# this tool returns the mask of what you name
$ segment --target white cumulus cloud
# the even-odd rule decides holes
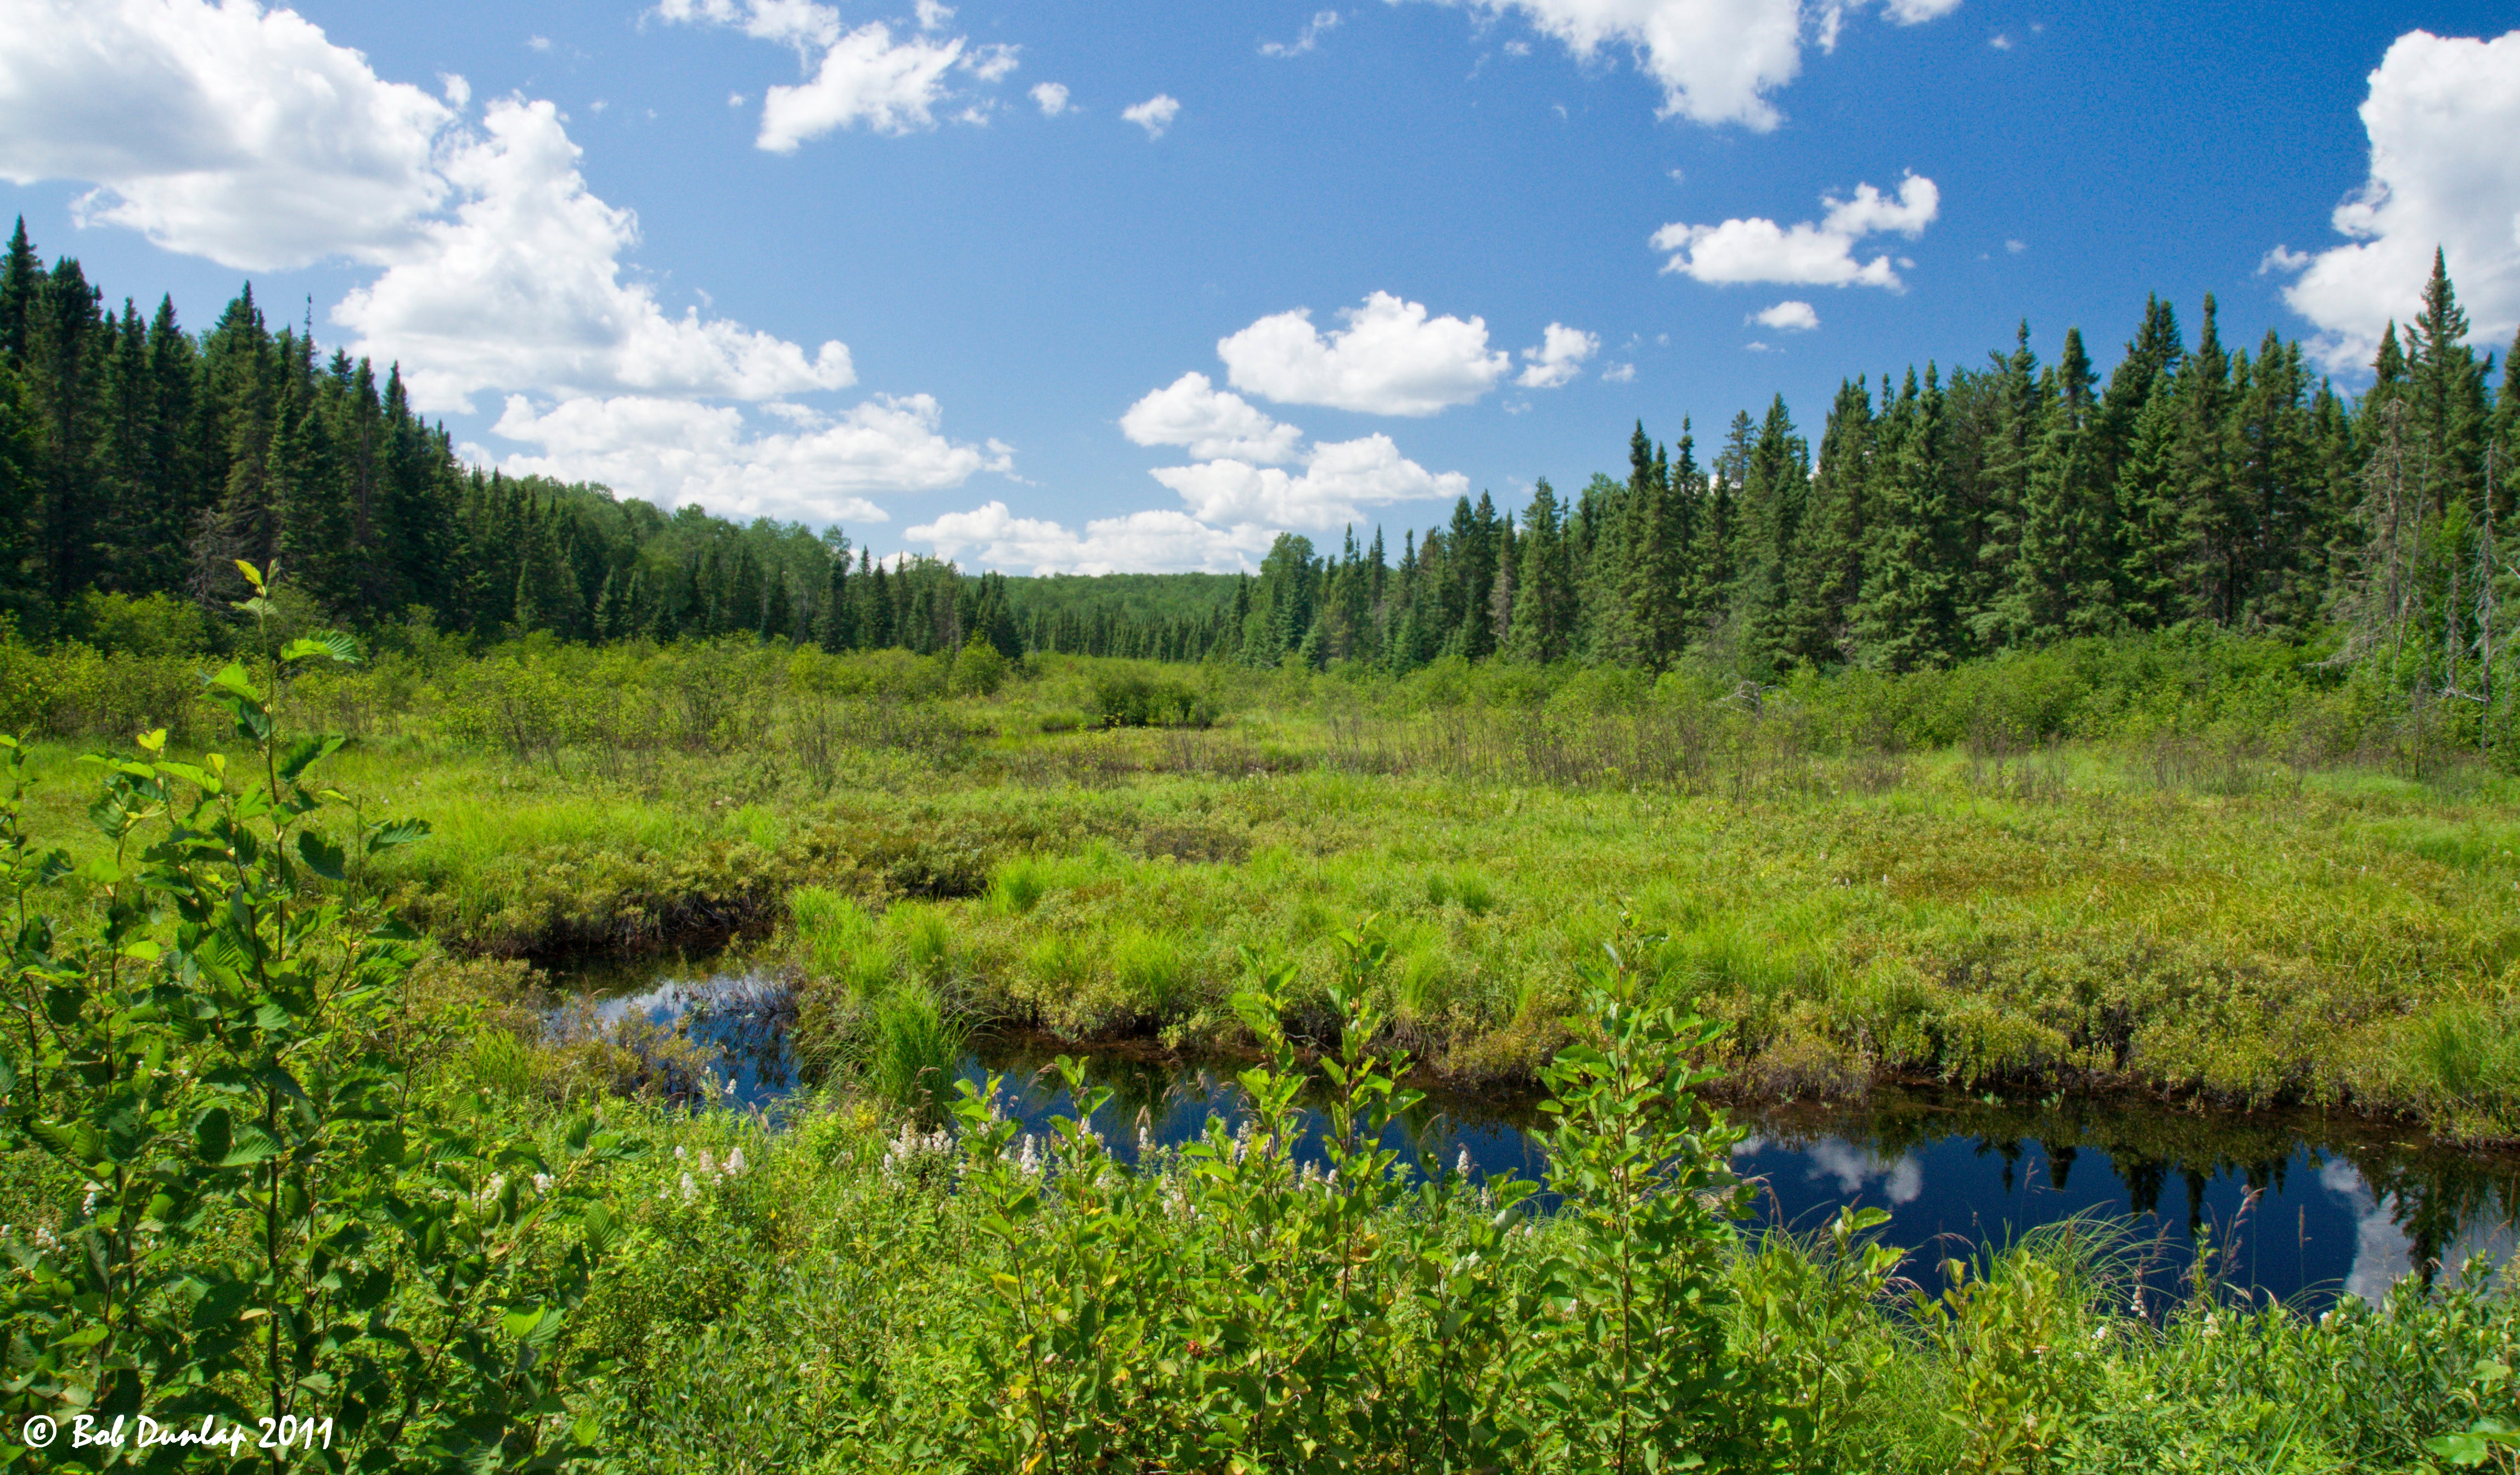
[[[1402,456],[1389,437],[1377,433],[1355,440],[1314,445],[1301,475],[1230,458],[1152,470],[1155,479],[1181,496],[1192,515],[1202,523],[1328,530],[1362,519],[1364,507],[1431,498],[1456,498],[1467,494],[1468,478],[1457,472],[1434,473]]]
[[[934,127],[933,110],[945,95],[944,74],[961,57],[964,44],[960,37],[938,42],[916,36],[895,44],[888,27],[877,21],[848,33],[824,53],[816,75],[803,85],[772,85],[765,96],[757,147],[776,153],[792,153],[801,143],[833,130],[863,124],[876,133],[896,136]]]
[[[1205,375],[1192,372],[1138,400],[1123,416],[1119,424],[1126,437],[1140,446],[1184,446],[1192,457],[1202,459],[1228,458],[1261,464],[1282,463],[1294,459],[1302,433],[1298,427],[1276,421],[1236,394],[1217,390]]]
[[[1070,104],[1070,90],[1062,84],[1055,82],[1043,82],[1030,89],[1029,95],[1046,117],[1057,117],[1068,111]]]
[[[1166,94],[1160,94],[1123,110],[1122,118],[1145,129],[1150,140],[1161,138],[1180,112],[1181,105],[1178,100]]]
[[[2371,148],[2367,182],[2334,209],[2332,224],[2350,243],[2315,252],[2293,252],[2280,246],[2269,253],[2268,268],[2300,273],[2284,293],[2289,306],[2322,330],[2314,345],[2326,364],[2341,370],[2366,367],[2386,324],[2413,317],[2438,245],[2479,340],[2496,347],[2520,322],[2520,29],[2491,40],[2436,36],[2417,29],[2398,38],[2368,79],[2368,96],[2359,111]]]
[[[1810,303],[1798,300],[1785,300],[1752,315],[1744,321],[1782,331],[1812,331],[1820,327],[1818,315]]]
[[[360,354],[399,365],[421,410],[467,410],[483,390],[507,396],[495,434],[523,447],[502,464],[741,515],[880,518],[867,494],[953,487],[981,471],[1012,472],[1011,448],[947,439],[939,406],[925,395],[883,396],[832,415],[784,397],[849,386],[856,377],[846,345],[831,340],[814,349],[692,309],[672,316],[623,261],[639,236],[635,215],[593,195],[554,105],[511,97],[491,102],[474,127],[419,89],[385,81],[299,16],[245,0],[113,0],[78,5],[6,1],[11,31],[0,51],[0,173],[92,182],[88,220],[138,229],[167,247],[248,268],[342,256],[380,269],[331,309]],[[771,38],[810,47],[826,34],[824,7],[769,0],[738,12],[730,0],[688,0],[696,19],[738,18]],[[707,400],[762,401],[779,424],[757,432],[741,409]],[[459,108],[471,100],[459,77],[439,82]]]
[[[487,109],[481,136],[462,139],[445,157],[444,178],[460,198],[452,219],[431,220],[376,281],[347,293],[331,316],[359,335],[354,351],[403,364],[417,402],[428,408],[470,409],[470,395],[490,387],[571,393],[661,392],[756,399],[850,385],[855,375],[846,345],[826,341],[810,358],[798,344],[692,311],[669,317],[645,284],[623,281],[619,255],[637,240],[636,217],[591,194],[577,166],[579,150],[567,137],[551,104],[502,101]]]
[[[952,83],[956,71],[986,85],[1001,80],[1018,66],[1017,48],[998,43],[972,47],[965,37],[938,34],[955,14],[952,8],[927,0],[917,6],[919,32],[898,38],[886,22],[873,21],[846,28],[836,8],[807,0],[661,0],[653,13],[665,22],[732,26],[751,37],[792,47],[815,70],[805,83],[768,87],[756,146],[783,155],[830,132],[863,126],[876,134],[897,136],[934,128],[938,112],[961,100]],[[952,114],[959,120],[984,123],[992,106],[984,100],[967,103]]]
[[[1914,240],[1939,213],[1939,192],[1932,180],[1910,173],[1893,196],[1863,183],[1849,199],[1824,198],[1824,219],[1785,227],[1763,217],[1731,218],[1717,225],[1666,224],[1651,237],[1652,248],[1671,253],[1664,270],[1717,285],[1765,283],[1815,286],[1860,285],[1898,290],[1903,286],[1886,253],[1859,263],[1853,251],[1867,236],[1892,232]]]
[[[734,518],[761,516],[812,522],[887,520],[867,494],[937,490],[958,486],[980,470],[1012,469],[1009,448],[957,443],[940,434],[942,408],[928,395],[879,396],[830,419],[796,405],[775,406],[789,427],[756,433],[737,407],[644,396],[568,398],[539,412],[524,395],[510,396],[493,434],[539,450],[509,455],[499,463],[512,473],[602,481],[619,492],[670,507],[696,502]]]
[[[1081,534],[1055,521],[1013,515],[1003,502],[994,500],[972,511],[949,514],[907,529],[907,536],[931,542],[940,558],[970,560],[984,566],[1027,569],[1037,574],[1195,570],[1230,573],[1252,568],[1276,536],[1273,529],[1247,524],[1227,528],[1212,527],[1175,510],[1152,510],[1089,521]]]
[[[1660,113],[1706,124],[1737,123],[1760,132],[1774,128],[1781,116],[1767,97],[1798,76],[1806,33],[1825,51],[1833,49],[1847,13],[1864,8],[1865,0],[1840,0],[1807,6],[1800,0],[1458,0],[1489,17],[1519,16],[1535,29],[1556,40],[1581,62],[1592,63],[1607,48],[1626,48],[1664,93]],[[1960,0],[1887,0],[1884,13],[1897,23],[1914,24],[1950,13]]]
[[[1518,385],[1529,388],[1554,388],[1570,382],[1581,374],[1581,365],[1598,353],[1601,344],[1598,335],[1552,322],[1546,328],[1542,345],[1521,350],[1528,366],[1515,380]]]
[[[0,176],[22,185],[55,178],[95,184],[76,208],[80,222],[136,229],[159,246],[252,271],[299,266],[330,255],[373,261],[402,246],[447,190],[432,161],[438,137],[455,119],[450,108],[415,85],[381,80],[357,52],[332,44],[318,27],[289,10],[263,11],[249,0],[214,7],[192,0],[9,0],[0,25]],[[445,86],[458,108],[470,94],[459,78]]]
[[[742,29],[748,36],[793,47],[803,56],[812,48],[830,46],[843,29],[836,9],[807,0],[659,0],[652,13],[665,22],[681,23],[709,23]]]
[[[1489,349],[1486,324],[1482,318],[1430,317],[1426,306],[1376,291],[1359,307],[1339,311],[1347,326],[1322,335],[1303,308],[1265,317],[1218,343],[1233,386],[1283,403],[1316,405],[1380,415],[1424,416],[1480,398],[1509,372],[1511,361],[1507,352]]]

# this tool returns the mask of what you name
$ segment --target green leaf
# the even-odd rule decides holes
[[[338,749],[345,739],[338,737],[320,738],[309,736],[292,740],[281,756],[278,765],[279,776],[284,782],[294,783],[311,765]]]
[[[249,1304],[252,1292],[250,1283],[240,1280],[231,1280],[212,1286],[192,1309],[191,1323],[195,1330],[207,1330],[231,1321]]]
[[[326,880],[342,881],[346,873],[346,859],[342,847],[311,830],[300,832],[297,844],[298,854],[309,870]]]
[[[229,1151],[217,1162],[217,1166],[227,1168],[250,1166],[276,1155],[282,1150],[281,1144],[258,1125],[247,1124],[235,1129],[235,1140]]]
[[[228,1155],[233,1144],[233,1119],[225,1107],[214,1107],[203,1114],[196,1124],[193,1133],[196,1150],[202,1160],[212,1163],[221,1163]]]
[[[156,765],[159,773],[193,785],[205,793],[214,794],[222,790],[221,779],[201,768],[191,764],[173,761],[161,761]]]
[[[403,819],[381,827],[368,838],[367,849],[372,853],[417,841],[431,833],[431,827],[427,821],[418,819]]]
[[[588,1210],[582,1222],[582,1230],[588,1253],[600,1258],[609,1253],[617,1238],[617,1225],[608,1208],[600,1203]]]
[[[248,703],[258,704],[264,699],[261,692],[254,687],[242,664],[233,662],[208,678],[206,684],[215,693],[221,693]]]
[[[558,1335],[565,1315],[558,1309],[536,1305],[512,1312],[502,1319],[502,1330],[509,1336],[528,1347],[540,1348],[548,1345]]]
[[[359,659],[358,648],[354,640],[346,634],[335,630],[293,640],[279,654],[284,663],[293,663],[322,656],[342,664],[355,664]]]

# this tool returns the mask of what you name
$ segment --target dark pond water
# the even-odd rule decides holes
[[[1732,1118],[1751,1133],[1735,1151],[1734,1170],[1756,1184],[1762,1218],[1771,1225],[1812,1229],[1848,1202],[1889,1210],[1888,1241],[1919,1252],[1907,1273],[1924,1279],[1942,1258],[2081,1214],[2123,1220],[2149,1283],[2168,1288],[2186,1271],[2200,1231],[2225,1250],[2228,1284],[2284,1299],[2325,1300],[2343,1290],[2373,1299],[2403,1277],[2482,1254],[2498,1263],[2511,1257],[2520,1211],[2520,1157],[2467,1153],[2359,1122],[2302,1114],[2200,1115],[2140,1100],[2016,1100],[1894,1087],[1855,1103],[1783,1103],[1732,1107]],[[594,1006],[609,1021],[640,1015],[720,1050],[716,1095],[773,1114],[795,1084],[786,1037],[792,1010],[783,990],[759,978],[697,973],[610,989]],[[1090,1080],[1114,1092],[1095,1124],[1123,1156],[1135,1157],[1140,1140],[1170,1147],[1198,1136],[1211,1116],[1240,1118],[1235,1062],[1183,1060],[1142,1048],[1114,1047],[1087,1053]],[[1394,1123],[1385,1141],[1417,1164],[1544,1178],[1547,1157],[1526,1134],[1542,1120],[1530,1103],[1431,1092],[1406,1121]],[[982,1040],[960,1066],[965,1080],[1003,1074],[1008,1111],[1038,1131],[1071,1107],[1049,1065],[1057,1050],[1037,1041]]]

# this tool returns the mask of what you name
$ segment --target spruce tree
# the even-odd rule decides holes
[[[1788,604],[1780,648],[1785,658],[1826,663],[1846,660],[1849,653],[1849,614],[1861,591],[1868,527],[1873,432],[1871,400],[1862,378],[1842,380],[1825,423],[1801,537],[1788,569]]]
[[[2454,503],[2464,502],[2474,509],[2482,487],[2482,460],[2489,410],[2483,366],[2464,341],[2471,326],[2447,274],[2445,256],[2439,247],[2423,293],[2422,308],[2408,334],[2408,380],[2429,516],[2444,517]]]
[[[16,369],[23,367],[35,306],[43,273],[41,260],[29,242],[23,218],[21,214],[0,263],[0,363]]]
[[[2198,617],[2227,626],[2235,624],[2246,576],[2246,548],[2253,532],[2232,479],[2231,408],[2244,386],[2234,382],[2233,369],[2246,370],[2245,359],[2235,362],[2220,346],[2215,298],[2206,295],[2198,342],[2180,371],[2180,421],[2173,458],[2173,480],[2165,490],[2172,506],[2159,529],[2176,543],[2165,559],[2177,567],[2177,585],[2170,607],[2161,612],[2166,622]]]
[[[878,563],[859,581],[866,592],[866,603],[861,621],[867,649],[891,649],[901,644],[895,625],[895,605],[884,565]]]
[[[1744,473],[1745,523],[1747,540],[1739,602],[1743,644],[1737,657],[1744,672],[1769,678],[1793,657],[1790,580],[1792,567],[1800,559],[1810,494],[1808,444],[1796,432],[1781,394],[1773,399],[1748,453]]]
[[[1692,442],[1685,420],[1681,463],[1675,469],[1665,449],[1657,447],[1645,477],[1629,491],[1626,531],[1620,542],[1625,554],[1626,632],[1632,644],[1631,658],[1658,676],[1686,653],[1694,636],[1687,599],[1693,487],[1697,476]]]
[[[2017,326],[2015,347],[2009,355],[1994,354],[1987,385],[1989,414],[1979,445],[1974,503],[1964,532],[1973,553],[1958,599],[1975,648],[1988,649],[2033,640],[2013,594],[2033,491],[2032,478],[2056,390],[2055,375],[2041,373],[2030,344],[2027,320]]]
[[[68,604],[95,580],[101,564],[98,537],[104,518],[98,485],[104,466],[104,417],[111,340],[97,294],[74,259],[64,257],[36,284],[28,316],[22,383],[33,415],[38,464],[40,540],[47,594],[56,609]]]
[[[1572,652],[1575,604],[1571,566],[1561,509],[1546,476],[1536,482],[1533,499],[1523,514],[1514,603],[1506,653],[1511,659],[1531,663],[1547,663],[1564,659]]]
[[[2001,611],[2005,640],[2019,644],[2042,645],[2069,634],[2093,634],[2107,629],[2114,616],[2116,585],[2110,566],[2112,505],[2100,488],[2095,442],[2098,408],[2094,374],[2078,329],[2069,329],[2051,378],[2054,395],[2026,470],[2018,535]]]
[[[1865,664],[1895,672],[1947,664],[1959,646],[1953,596],[1962,553],[1952,524],[1943,418],[1945,396],[1930,361],[1921,390],[1912,369],[1881,419],[1879,444],[1872,464],[1879,486],[1865,583],[1854,617],[1858,659]]]

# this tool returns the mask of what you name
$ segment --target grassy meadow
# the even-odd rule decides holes
[[[2520,1138],[2520,786],[2448,733],[2366,711],[2280,646],[2084,646],[1902,680],[1854,675],[1745,693],[1621,674],[1436,666],[1408,680],[1043,658],[1029,671],[765,648],[509,648],[479,662],[388,655],[370,670],[305,679],[289,697],[302,720],[355,735],[333,764],[344,791],[433,818],[436,833],[356,877],[457,953],[542,960],[738,944],[793,975],[808,1060],[840,1060],[864,1044],[876,1003],[908,991],[950,1016],[1081,1041],[1148,1036],[1176,1048],[1242,1043],[1230,1004],[1252,953],[1298,969],[1297,1013],[1321,1010],[1337,929],[1372,915],[1392,951],[1384,1001],[1394,1037],[1455,1084],[1527,1090],[1565,1035],[1572,969],[1628,917],[1655,942],[1659,994],[1727,1023],[1728,1090],[1778,1095],[1847,1094],[1891,1077],[2007,1091],[2138,1091],[2242,1108],[2286,1102],[2408,1118],[2454,1139]],[[1114,727],[1152,694],[1209,726]],[[37,790],[48,827],[75,837],[76,784]],[[41,745],[38,768],[67,776],[77,742]]]

